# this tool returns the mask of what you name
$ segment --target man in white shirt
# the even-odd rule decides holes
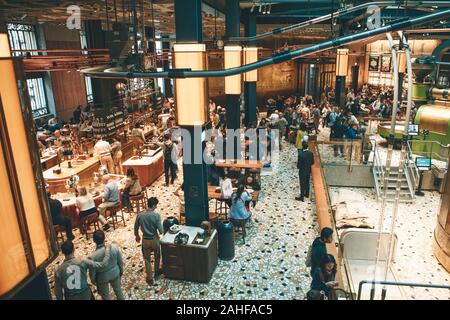
[[[107,167],[108,173],[113,173],[114,171],[114,166],[112,156],[111,154],[112,150],[111,146],[108,142],[103,140],[101,136],[97,136],[97,142],[94,147],[94,152],[99,158],[102,165]]]

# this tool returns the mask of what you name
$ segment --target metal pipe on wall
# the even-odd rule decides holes
[[[350,35],[339,37],[311,46],[285,52],[257,62],[237,67],[224,70],[196,71],[190,71],[173,69],[168,71],[156,72],[117,72],[110,68],[113,72],[103,72],[106,67],[88,68],[81,71],[85,76],[104,78],[180,78],[203,77],[222,77],[234,75],[254,70],[263,67],[295,59],[306,55],[331,49],[370,38],[385,33],[404,30],[410,27],[420,25],[432,21],[437,20],[450,15],[450,9],[437,12],[408,20],[395,22],[391,24],[373,30],[369,30]]]
[[[371,6],[385,7],[390,6],[399,6],[401,5],[406,7],[409,6],[450,6],[450,3],[447,1],[435,1],[431,2],[421,1],[378,1],[366,3],[351,7],[342,9],[332,13],[303,22],[286,27],[276,28],[272,30],[255,36],[249,37],[231,37],[227,40],[232,41],[246,42],[259,40],[276,34],[288,32],[294,30],[300,29],[325,21],[334,19],[341,16],[367,8]]]

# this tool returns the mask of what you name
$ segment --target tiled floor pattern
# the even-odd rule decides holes
[[[162,277],[155,286],[150,287],[145,283],[144,269],[140,247],[134,240],[133,231],[134,216],[129,218],[126,226],[107,233],[108,241],[118,243],[121,247],[125,262],[125,270],[122,283],[128,299],[245,299],[303,299],[309,288],[310,280],[309,272],[304,265],[307,248],[317,232],[314,203],[309,202],[303,203],[295,201],[294,197],[298,194],[298,181],[296,167],[296,151],[294,147],[283,142],[284,148],[280,154],[279,163],[271,172],[267,171],[263,173],[261,198],[253,212],[257,222],[249,229],[245,246],[237,236],[236,240],[235,257],[232,261],[220,261],[209,284],[204,284],[166,279]],[[449,284],[449,274],[438,264],[431,251],[431,239],[435,224],[435,219],[440,197],[435,193],[427,193],[426,197],[420,198],[412,204],[401,204],[399,213],[397,233],[399,237],[399,246],[397,250],[397,259],[394,265],[400,281]],[[172,194],[176,186],[165,187],[162,176],[149,190],[149,194],[160,199],[159,211],[163,218],[172,215],[178,215],[179,201]],[[409,299],[450,299],[449,290],[407,289]],[[370,189],[360,189],[350,188],[349,190],[359,193],[370,205],[371,210],[367,212],[375,223],[380,205],[376,201],[374,191]],[[95,249],[91,240],[87,241],[76,230],[77,239],[75,240],[77,256],[86,256]],[[48,269],[50,283],[53,288],[53,270],[64,260],[61,255]],[[326,139],[328,134],[325,128],[318,139]],[[331,194],[336,194],[337,188],[331,188]],[[381,148],[380,154],[385,155],[385,149]],[[388,209],[386,219],[389,220],[390,211]]]
[[[262,195],[252,214],[257,221],[249,228],[245,246],[239,237],[236,237],[235,258],[231,261],[220,261],[208,285],[161,278],[154,287],[150,287],[145,283],[144,269],[140,246],[134,241],[133,230],[134,216],[129,219],[126,226],[107,233],[108,241],[117,243],[121,246],[125,264],[125,271],[123,277],[123,287],[128,299],[284,299],[303,299],[309,288],[310,282],[309,272],[304,265],[307,249],[317,232],[313,204],[297,202],[293,199],[298,193],[298,181],[296,169],[296,152],[294,146],[286,145],[280,155],[280,162],[283,166],[277,165],[272,172],[263,173],[262,184]],[[159,211],[163,218],[172,215],[178,215],[178,200],[172,194],[175,186],[164,187],[162,176],[149,190],[149,194],[160,199]],[[77,256],[86,256],[95,249],[91,240],[87,241],[76,231],[77,239],[75,240]],[[53,287],[53,270],[64,260],[61,255],[48,269],[50,283]]]

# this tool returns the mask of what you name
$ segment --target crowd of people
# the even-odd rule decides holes
[[[281,148],[283,139],[294,144],[298,150],[297,157],[300,195],[295,199],[301,201],[309,197],[311,172],[315,156],[308,149],[308,141],[311,134],[319,134],[324,128],[329,127],[329,140],[354,140],[365,136],[364,125],[357,119],[363,115],[388,117],[392,106],[392,92],[388,90],[375,91],[365,85],[359,93],[355,94],[352,89],[347,89],[343,108],[336,105],[333,90],[327,86],[318,102],[310,95],[302,97],[296,96],[269,98],[266,106],[267,114],[258,112],[256,123],[244,128],[244,116],[242,112],[241,129],[258,128],[256,139],[245,137],[244,148],[238,157],[262,161],[270,167],[272,145],[276,144]],[[114,245],[105,245],[105,233],[110,227],[105,217],[105,211],[121,202],[125,210],[131,211],[130,197],[140,194],[143,190],[133,169],[127,169],[125,187],[121,193],[116,182],[107,174],[102,177],[104,188],[102,203],[96,207],[94,200],[84,187],[79,188],[76,203],[81,218],[97,212],[104,229],[93,234],[97,249],[89,259],[74,258],[73,234],[70,220],[62,215],[62,204],[48,195],[54,223],[66,227],[68,240],[60,247],[66,258],[56,273],[57,299],[91,299],[93,295],[87,283],[87,271],[103,299],[109,299],[109,285],[113,288],[118,300],[124,298],[119,281],[123,273],[123,264],[119,248]],[[248,171],[244,173],[231,171],[226,172],[214,162],[226,158],[227,127],[226,108],[217,105],[210,99],[208,108],[212,133],[207,139],[207,155],[214,160],[208,164],[208,185],[220,187],[224,201],[229,208],[229,219],[252,223],[251,206],[256,204],[247,190],[261,190],[261,184],[257,176]],[[160,253],[159,236],[163,234],[161,218],[157,211],[158,199],[151,197],[148,201],[148,209],[138,215],[135,222],[134,233],[137,242],[141,242],[147,283],[152,286],[160,274]],[[336,262],[333,256],[327,253],[326,244],[333,241],[333,230],[325,227],[312,245],[309,259],[312,281],[308,299],[330,298],[335,287]],[[183,154],[178,141],[173,140],[172,130],[175,126],[175,111],[169,101],[165,100],[162,113],[154,117],[153,128],[154,132],[152,142],[163,148],[166,187],[177,180],[177,159]],[[120,174],[124,173],[121,165],[122,147],[118,136],[109,143],[98,136],[94,147],[95,153],[108,171]],[[77,265],[83,274],[83,285],[74,291],[64,284],[64,271],[71,265]],[[130,134],[137,149],[147,143],[141,123],[137,122]],[[80,107],[75,110],[72,121],[82,126],[90,115]],[[180,214],[185,212],[184,182],[173,192],[180,200]],[[57,143],[63,144],[58,121],[49,122]],[[343,145],[336,145],[333,152],[336,157],[347,155]],[[265,150],[254,155],[248,151],[254,143],[258,144],[258,150]],[[368,155],[364,154],[363,161],[367,161]],[[151,255],[155,257],[151,265]]]

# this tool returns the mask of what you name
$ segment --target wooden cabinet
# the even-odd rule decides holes
[[[218,241],[217,232],[214,230],[210,237],[206,239],[206,244],[196,244],[192,243],[196,235],[200,228],[183,226],[181,232],[189,234],[189,242],[185,245],[178,245],[173,243],[176,236],[168,233],[161,239],[161,244],[163,267],[163,272],[167,278],[207,283],[210,279],[218,263]]]

